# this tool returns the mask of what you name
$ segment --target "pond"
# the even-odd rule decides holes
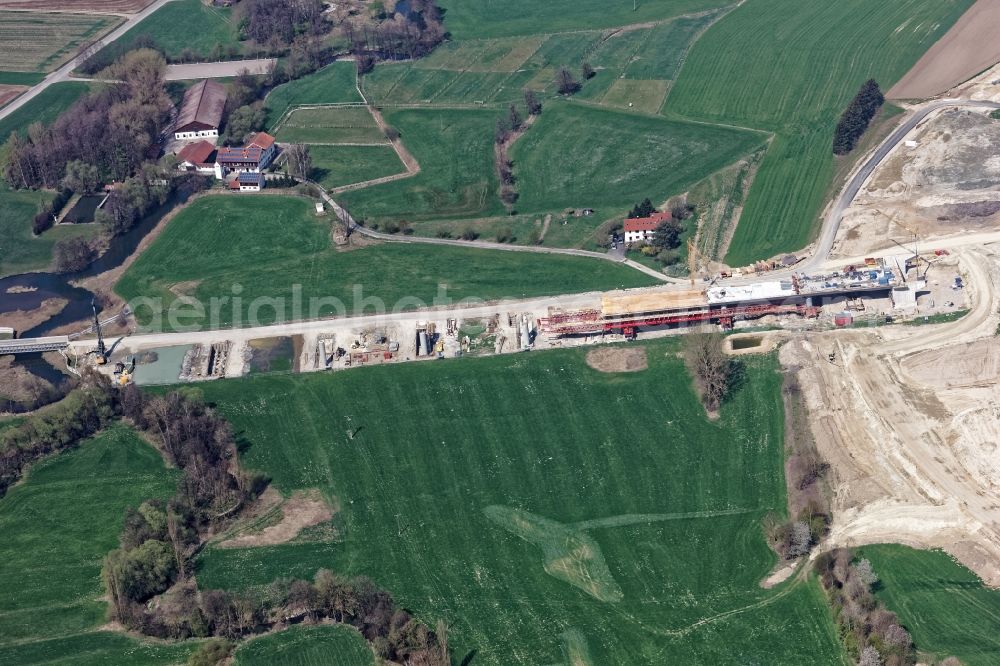
[[[741,350],[759,347],[763,342],[763,338],[759,336],[754,336],[752,337],[744,337],[734,338],[730,340],[731,350]]]
[[[178,383],[184,357],[193,345],[181,345],[152,349],[137,355],[137,360],[133,377],[136,385],[157,385]]]
[[[94,195],[82,196],[63,218],[61,223],[66,224],[72,224],[93,223],[99,206],[107,196],[102,194],[100,195]]]

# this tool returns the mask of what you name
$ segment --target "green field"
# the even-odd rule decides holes
[[[726,0],[644,0],[634,4],[631,0],[547,0],[541,3],[530,0],[509,0],[484,2],[480,0],[448,0],[440,4],[446,11],[445,20],[446,26],[455,39],[485,38],[607,28],[661,20],[732,4]]]
[[[316,143],[388,143],[387,139],[379,128],[368,109],[364,107],[303,107],[295,110],[285,117],[275,132],[276,139],[283,142]]]
[[[207,325],[205,319],[154,322],[153,316],[183,294],[195,297],[210,312],[212,297],[227,297],[218,309],[220,327],[253,319],[263,325],[279,319],[272,304],[253,304],[258,297],[285,298],[284,318],[302,318],[337,313],[337,308],[328,302],[314,313],[308,312],[311,298],[337,298],[351,314],[356,309],[374,313],[370,298],[380,299],[388,308],[416,306],[409,298],[429,305],[439,293],[439,285],[444,285],[450,299],[536,296],[649,285],[656,281],[634,270],[609,262],[578,257],[537,255],[459,248],[386,244],[345,252],[334,250],[330,238],[331,215],[317,220],[310,199],[278,196],[259,197],[210,196],[199,199],[182,211],[115,284],[116,293],[130,301],[139,297],[161,298],[160,305],[136,307],[137,317],[146,326],[169,329],[191,324]],[[302,309],[297,315],[292,308],[296,285],[300,285]],[[240,285],[240,306],[234,318],[233,285]]]
[[[293,627],[246,642],[235,652],[235,666],[375,666],[374,656],[363,637],[352,627],[336,626]]]
[[[514,147],[512,154],[521,198],[516,206],[521,212],[602,206],[626,208],[647,197],[659,203],[727,165],[764,143],[766,135],[691,123],[667,122],[655,117],[630,115],[582,105],[551,103],[537,122]]]
[[[142,664],[183,662],[190,646],[162,644],[143,644],[123,635],[97,630],[105,621],[105,604],[99,573],[103,556],[117,544],[125,509],[153,496],[168,497],[173,489],[173,474],[166,470],[158,453],[126,427],[116,426],[72,451],[32,467],[25,482],[10,490],[0,501],[0,560],[0,663],[21,664],[61,663],[66,664]]]
[[[280,85],[270,92],[264,102],[267,113],[267,126],[273,129],[283,114],[290,109],[299,105],[312,104],[363,103],[356,89],[356,68],[353,62],[342,61],[333,63],[314,73],[293,81]]]
[[[311,145],[309,148],[313,163],[312,179],[329,189],[349,184],[361,182],[405,172],[405,167],[391,145],[366,146],[335,145]]]
[[[985,588],[977,576],[942,551],[923,551],[897,545],[877,545],[858,549],[857,556],[869,558],[881,580],[875,594],[891,610],[897,613],[903,626],[911,632],[915,645],[920,653],[940,659],[956,655],[964,666],[985,666],[1000,663],[1000,591]]]
[[[22,72],[0,71],[0,84],[33,86],[42,81],[45,77],[45,73],[29,72]]]
[[[68,81],[53,84],[11,114],[0,120],[0,141],[6,142],[13,131],[26,132],[28,126],[33,122],[50,123],[54,120],[89,90],[89,84],[84,82]]]
[[[735,9],[704,34],[692,50],[664,107],[667,114],[770,130],[778,134],[755,179],[727,259],[734,266],[803,247],[809,241],[834,170],[831,146],[834,123],[864,81],[873,76],[885,91],[972,5],[971,0],[897,0],[875,3],[859,0],[830,3],[803,3],[798,0],[757,0]]]
[[[400,131],[402,140],[421,166],[421,173],[412,178],[349,193],[343,196],[343,202],[355,218],[376,221],[391,218],[412,220],[478,217],[502,212],[502,207],[496,193],[497,185],[493,169],[493,132],[497,113],[489,110],[404,109],[386,111],[385,120]]]
[[[365,93],[379,104],[420,103],[453,104],[519,102],[526,87],[544,94],[555,93],[555,76],[559,67],[566,67],[579,79],[581,64],[586,61],[595,68],[596,76],[585,82],[577,97],[611,105],[626,106],[628,101],[635,101],[637,110],[657,112],[695,36],[717,18],[719,13],[714,13],[616,33],[589,31],[537,35],[513,38],[448,41],[427,57],[410,63],[382,63],[363,79]],[[629,89],[631,99],[624,99],[624,87]]]
[[[567,652],[581,656],[575,664],[842,664],[828,608],[816,583],[810,579],[767,592],[758,586],[776,559],[765,543],[758,521],[767,511],[783,512],[781,380],[773,357],[749,360],[744,381],[715,423],[705,419],[672,341],[648,344],[650,369],[635,374],[602,374],[584,365],[584,349],[376,368],[327,375],[269,376],[204,384],[206,399],[216,404],[249,443],[242,459],[248,467],[265,471],[283,493],[312,487],[338,499],[340,539],[253,549],[208,549],[199,562],[198,580],[204,587],[260,585],[278,576],[308,576],[323,566],[347,575],[367,574],[425,621],[448,620],[457,663],[476,649],[475,664],[566,664]]]
[[[126,50],[140,36],[151,37],[164,51],[169,59],[178,59],[185,50],[189,50],[204,59],[220,56],[216,49],[228,49],[233,47],[241,51],[243,47],[238,40],[238,31],[233,19],[232,9],[222,7],[213,7],[198,0],[174,0],[161,7],[109,47],[121,51]]]
[[[67,14],[0,11],[0,69],[17,72],[46,72],[54,70],[75,54],[75,49],[84,41],[96,39],[120,22],[119,17],[88,14]]]

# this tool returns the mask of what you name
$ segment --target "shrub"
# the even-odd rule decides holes
[[[875,79],[869,79],[862,86],[841,117],[836,128],[833,145],[833,152],[838,155],[845,155],[852,151],[860,138],[866,130],[870,122],[884,102],[884,97]]]

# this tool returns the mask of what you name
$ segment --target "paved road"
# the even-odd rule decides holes
[[[51,73],[42,81],[0,110],[0,119],[3,119],[24,105],[54,83],[76,80],[69,75],[79,63],[79,58],[75,57],[60,68]],[[140,12],[131,16],[120,26],[100,40],[106,45],[118,39],[140,22],[154,12],[172,0],[157,0]]]
[[[922,107],[907,120],[882,143],[856,172],[840,193],[825,219],[816,245],[816,249],[810,258],[795,267],[796,272],[812,272],[819,268],[827,259],[831,253],[844,212],[848,209],[864,184],[877,167],[906,136],[929,115],[941,109],[949,107],[961,107],[1000,108],[1000,103],[981,101],[946,99],[932,102]]]

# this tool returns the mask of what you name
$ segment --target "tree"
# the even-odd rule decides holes
[[[230,114],[226,123],[226,128],[222,138],[225,144],[240,144],[249,133],[263,129],[265,118],[265,111],[259,103],[238,107]]]
[[[629,219],[643,218],[650,217],[656,210],[649,198],[645,198],[641,203],[635,205],[628,215]]]
[[[96,258],[96,252],[87,239],[80,237],[61,239],[55,244],[54,251],[55,265],[57,272],[66,273],[71,273],[79,271],[85,268]]]
[[[96,166],[87,163],[80,160],[72,160],[66,164],[66,174],[63,179],[63,185],[68,189],[74,192],[86,195],[92,194],[97,188],[100,182],[98,170]]]
[[[876,648],[872,646],[867,646],[861,653],[858,663],[858,666],[883,666],[883,662],[881,656]]]
[[[594,69],[589,62],[584,62],[581,67],[581,72],[583,79],[588,80],[594,77],[596,73]]]
[[[867,128],[870,122],[884,102],[884,97],[875,79],[869,79],[861,88],[841,117],[835,131],[833,147],[833,152],[838,155],[844,155],[852,151]]]
[[[734,368],[732,362],[724,351],[724,338],[719,332],[694,332],[684,337],[683,352],[686,365],[694,381],[696,390],[705,408],[710,412],[717,410],[728,391],[730,381]]]
[[[514,104],[511,104],[508,112],[508,124],[512,131],[516,132],[522,127],[523,123],[521,116]]]
[[[791,526],[788,549],[786,555],[789,559],[800,557],[808,554],[811,545],[812,537],[809,527],[806,523],[799,521],[795,521]]]
[[[878,583],[879,579],[869,559],[862,559],[855,566],[856,573],[861,580],[863,582],[870,587]]]
[[[524,89],[523,93],[525,105],[529,115],[536,116],[542,112],[542,104],[535,92],[529,89]]]
[[[566,95],[573,95],[581,89],[581,84],[576,81],[568,69],[563,67],[558,70],[556,78],[557,90],[559,94]]]
[[[651,241],[653,246],[662,250],[667,250],[679,247],[681,243],[680,236],[684,229],[683,224],[679,221],[672,218],[659,224],[654,231]]]
[[[286,156],[289,174],[302,179],[307,179],[312,170],[312,159],[308,147],[303,144],[292,144],[286,151]]]

